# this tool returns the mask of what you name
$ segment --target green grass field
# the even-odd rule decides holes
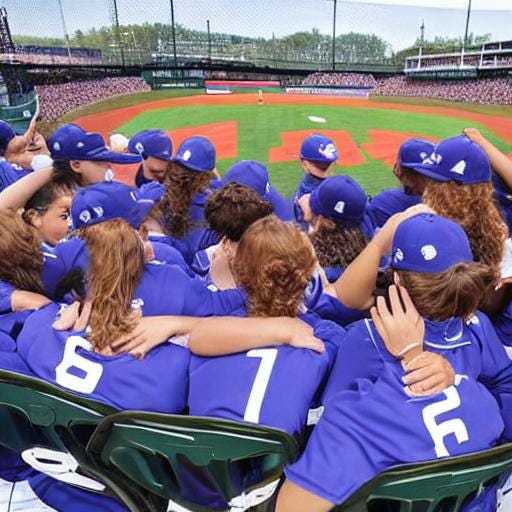
[[[336,167],[336,173],[350,174],[372,195],[386,188],[398,186],[389,165],[380,160],[371,159],[360,145],[370,141],[369,130],[385,130],[444,138],[461,133],[462,129],[470,125],[478,128],[501,149],[508,153],[512,151],[512,147],[480,124],[459,118],[412,112],[382,109],[321,106],[299,104],[295,105],[266,105],[262,106],[250,105],[189,106],[170,109],[148,110],[116,129],[129,136],[143,129],[154,128],[169,130],[225,121],[236,121],[238,125],[238,159],[255,159],[267,163],[270,148],[281,146],[280,133],[284,131],[305,130],[347,130],[366,160],[364,164],[348,167]],[[81,108],[62,118],[59,123],[69,122],[78,117],[161,99],[204,94],[201,89],[155,91],[118,97]],[[480,114],[511,115],[512,109],[496,105],[485,106],[439,101],[427,101],[417,98],[373,98],[377,102],[385,102],[454,108]],[[295,162],[269,164],[272,183],[281,192],[288,196],[292,194],[301,175],[300,166]],[[219,169],[223,174],[236,159],[225,159],[218,162]],[[323,124],[316,124],[307,119],[311,115],[323,117],[328,121]]]

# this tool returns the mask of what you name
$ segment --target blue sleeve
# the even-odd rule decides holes
[[[482,370],[478,380],[489,390],[498,403],[502,417],[505,423],[505,429],[503,433],[503,438],[507,441],[512,441],[512,361],[508,356],[504,346],[498,337],[488,317],[482,313],[478,313],[474,318],[478,319],[480,325],[476,324],[476,326],[471,325],[470,329],[477,334],[480,343]]]
[[[15,287],[4,281],[0,281],[0,313],[4,313],[12,311],[11,302],[11,298],[12,294],[16,289]]]
[[[324,319],[332,321],[343,327],[364,318],[365,314],[363,311],[352,309],[347,307],[336,298],[326,293],[323,293],[317,302],[312,308],[314,312]]]
[[[187,274],[192,275],[190,269],[182,255],[177,249],[165,243],[155,242],[151,242],[152,244],[155,257],[155,261],[156,260],[163,263],[176,265],[186,272]]]
[[[198,278],[189,278],[184,296],[185,298],[182,314],[186,316],[226,316],[243,307],[245,303],[245,297],[239,289],[214,292],[207,288],[206,283]]]

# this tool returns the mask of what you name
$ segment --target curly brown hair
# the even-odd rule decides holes
[[[267,201],[261,199],[259,195],[252,189],[234,182],[226,185],[212,193],[207,202],[205,209],[205,217],[211,228],[218,233],[221,237],[225,237],[231,241],[238,242],[246,230],[252,223],[261,218],[272,214],[273,210],[272,204]]]
[[[400,172],[399,179],[402,184],[405,193],[412,195],[422,195],[424,192],[428,179],[428,178],[411,169],[406,167],[400,166]]]
[[[317,263],[312,246],[306,235],[291,223],[286,223],[280,220],[273,214],[255,222],[246,230],[239,243],[234,264],[234,271],[238,284],[247,291],[249,298],[248,315],[258,317],[297,316],[304,297],[305,290]]]
[[[183,238],[190,231],[190,207],[192,202],[193,196],[206,190],[213,176],[213,171],[207,172],[194,171],[187,168],[176,162],[170,163],[163,182],[166,188],[164,195],[159,203],[159,208],[164,228],[167,234],[179,238]]]
[[[476,311],[482,299],[491,286],[494,278],[493,270],[487,265],[480,263],[473,262],[469,263],[459,263],[442,272],[432,273],[423,273],[408,271],[397,271],[401,285],[406,288],[413,302],[421,316],[436,321],[444,321],[454,317],[459,317],[465,320],[469,319]]]
[[[41,276],[44,260],[41,248],[41,243],[36,230],[23,221],[17,213],[12,211],[0,210],[0,258],[2,262],[0,266],[0,279],[10,284],[18,289],[41,294],[45,294]]]
[[[488,265],[494,270],[496,277],[499,272],[499,266],[503,256],[504,244],[508,234],[507,228],[494,201],[494,190],[491,183],[462,184],[455,182],[439,182],[429,179],[423,197],[423,202],[432,208],[436,213],[459,223],[463,228],[468,236],[475,260]]]
[[[314,232],[310,234],[310,238],[321,266],[326,267],[341,265],[345,269],[362,251],[366,247],[368,240],[363,233],[359,226],[342,226],[323,216],[320,215],[315,218],[314,225]]]
[[[107,347],[116,338],[133,330],[136,320],[130,315],[132,299],[143,275],[144,269],[144,248],[138,234],[126,221],[119,219],[114,219],[84,228],[78,231],[78,235],[86,242],[89,256],[88,285],[88,298],[91,302],[91,313],[89,322],[91,329],[89,339],[94,348],[99,351]]]

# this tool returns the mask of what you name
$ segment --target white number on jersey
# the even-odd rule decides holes
[[[247,352],[247,357],[251,357],[262,358],[248,399],[244,417],[244,421],[255,423],[259,423],[260,412],[273,367],[277,357],[277,349],[274,348],[270,349],[254,349]]]
[[[39,447],[33,447],[22,452],[21,456],[24,461],[36,470],[49,476],[59,481],[97,491],[102,491],[106,488],[103,484],[83,475],[75,473],[79,466],[77,461],[70,453]]]
[[[76,349],[79,347],[89,350],[90,346],[89,342],[85,339],[79,336],[74,335],[69,337],[66,342],[63,358],[55,370],[56,374],[56,382],[60,385],[68,389],[84,394],[91,394],[95,389],[101,377],[103,370],[103,366],[99,363],[94,362],[87,359],[76,353]],[[75,368],[83,372],[84,376],[79,376],[69,373],[70,368]]]
[[[423,420],[434,442],[434,447],[437,457],[446,457],[450,455],[444,443],[444,438],[452,433],[459,444],[468,441],[469,437],[467,429],[463,421],[459,418],[448,420],[437,424],[436,417],[447,412],[457,409],[461,404],[459,394],[455,386],[451,386],[442,392],[447,398],[443,400],[426,406],[423,410]]]

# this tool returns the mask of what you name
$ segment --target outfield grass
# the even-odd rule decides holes
[[[238,159],[251,159],[267,162],[269,149],[281,145],[280,135],[282,131],[328,129],[326,130],[347,130],[357,145],[370,141],[368,130],[387,130],[446,138],[460,133],[468,124],[467,120],[421,113],[380,109],[302,105],[267,105],[263,107],[255,105],[201,106],[181,107],[148,111],[141,114],[119,127],[119,131],[129,136],[141,130],[157,127],[167,130],[225,121],[238,121]],[[371,160],[361,148],[366,161],[363,165],[348,167],[337,167],[336,172],[351,175],[358,180],[368,193],[373,194],[387,188],[396,186],[396,182],[390,171],[390,166],[379,160]],[[288,196],[292,194],[301,175],[298,163],[270,163],[271,180],[278,190]],[[504,151],[509,151],[509,146],[483,126],[473,123],[477,127],[493,142]],[[323,117],[328,121],[324,124],[316,124],[308,120],[309,114]],[[235,160],[233,159],[219,161],[218,166],[222,174]]]

